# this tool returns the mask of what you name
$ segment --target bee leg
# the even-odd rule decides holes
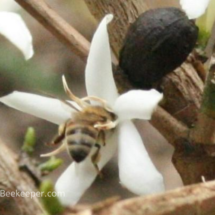
[[[96,170],[98,175],[102,178],[102,174],[100,170],[99,171],[98,163],[100,159],[100,150],[101,146],[99,144],[95,144],[95,148],[96,146],[97,148],[96,152],[92,155],[91,160]]]
[[[98,137],[102,142],[103,146],[107,145],[106,144],[106,140],[105,142],[106,138],[105,135],[105,131],[101,130],[99,133],[99,137]]]
[[[57,145],[62,142],[62,141],[65,137],[66,123],[65,123],[61,125],[60,124],[58,131],[58,135],[55,137],[54,138],[51,143],[47,143],[45,144],[49,146],[53,146]]]
[[[49,153],[39,155],[42,157],[48,157],[53,156],[58,154],[66,149],[66,145],[64,142],[60,147],[53,151]]]

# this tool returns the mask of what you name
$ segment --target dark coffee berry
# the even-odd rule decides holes
[[[193,21],[188,19],[185,13],[176,8],[160,8],[156,9],[150,10],[142,14],[130,27],[127,34],[122,48],[120,52],[120,59],[119,66],[128,77],[131,83],[137,88],[148,89],[152,87],[152,85],[160,81],[164,76],[172,71],[183,63],[194,47],[196,43],[198,34],[198,29]]]

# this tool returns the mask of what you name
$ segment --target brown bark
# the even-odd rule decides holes
[[[214,77],[215,71],[215,61],[213,57],[212,57],[210,61],[211,63],[207,78],[206,85],[204,91],[201,108],[199,113],[198,116],[198,120],[194,129],[192,129],[191,134],[191,138],[190,136],[191,141],[198,143],[205,144],[214,145],[215,143],[215,114],[215,97],[214,99],[215,93],[215,75]]]
[[[158,131],[162,133],[162,134],[169,142],[171,144],[174,146],[176,141],[180,138],[187,138],[189,134],[189,130],[188,129],[184,124],[180,122],[172,116],[166,111],[163,108],[159,107],[155,110],[155,111],[150,122],[154,127],[158,129]]]
[[[192,142],[203,144],[215,144],[214,139],[215,141],[215,121],[214,119],[209,117],[203,113],[200,112],[198,116],[198,122],[195,127],[195,128],[191,130],[190,138]]]
[[[72,212],[79,212],[75,214],[84,215],[132,215],[136,214],[141,215],[195,215],[214,215],[215,209],[215,204],[213,203],[215,200],[215,182],[210,182],[189,186],[171,191],[158,195],[153,195],[146,197],[142,197],[134,198],[118,202],[112,205],[110,203],[114,203],[110,201],[107,205],[108,202],[101,203],[100,202],[99,208],[97,205],[89,206],[90,207],[85,206],[84,208],[80,209],[82,207],[74,208]]]
[[[161,106],[166,110],[173,116],[177,119],[185,124],[190,127],[195,123],[197,119],[197,115],[201,104],[201,99],[203,91],[203,86],[204,88],[203,82],[190,62],[185,62],[181,67],[177,69],[172,73],[171,73],[166,77],[163,80],[161,85],[164,93],[164,102]]]
[[[215,157],[210,156],[210,154],[206,151],[204,146],[201,144],[194,144],[186,139],[182,139],[177,141],[177,144],[175,144],[175,149],[172,160],[174,165],[176,168],[181,177],[184,184],[185,185],[187,185],[201,182],[202,180],[202,175],[207,180],[213,180],[215,175]],[[211,149],[208,150],[211,151]]]
[[[0,141],[0,195],[4,192],[17,192],[21,194],[21,192],[35,192],[36,190],[34,186],[34,183],[30,177],[25,173],[20,171],[17,161],[17,156],[10,150]],[[41,215],[44,211],[40,203],[38,198],[22,197],[17,196],[13,197],[6,197],[0,196],[0,215],[33,215],[31,214],[37,215]]]
[[[135,0],[131,1],[117,0],[119,1],[111,0],[85,0],[85,1],[91,12],[96,18],[97,20],[101,20],[104,16],[106,14],[110,13],[114,14],[114,19],[110,25],[109,27],[111,34],[110,33],[110,38],[113,50],[117,57],[119,55],[119,51],[122,45],[124,36],[129,24],[134,22],[138,16],[139,15],[144,11],[142,10],[147,10],[148,8],[147,4],[143,1]]]

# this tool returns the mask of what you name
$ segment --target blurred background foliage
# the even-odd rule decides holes
[[[75,94],[80,97],[85,96],[84,75],[85,64],[76,56],[72,53],[25,11],[19,10],[25,20],[33,36],[35,55],[31,60],[25,61],[21,53],[11,44],[4,38],[0,35],[0,95],[3,96],[15,90],[40,94],[50,94],[65,98],[61,80],[62,73],[66,75],[70,87]],[[51,140],[57,131],[57,126],[45,121],[9,108],[0,103],[0,136],[6,144],[18,153],[23,143],[26,130],[30,126],[36,130],[36,149],[34,155],[35,158],[42,162],[47,160],[39,157],[39,153],[45,153],[52,150],[44,144]],[[181,180],[179,176],[171,163],[172,148],[160,134],[147,122],[139,122],[136,123],[143,138],[150,155],[158,168],[164,176],[167,189],[171,189],[182,185]],[[47,0],[48,4],[66,20],[70,23],[90,41],[96,28],[97,23],[88,10],[83,0]],[[118,195],[124,198],[132,196],[132,194],[120,186],[118,178],[117,159],[117,155],[103,170],[104,178],[98,178],[91,188],[87,192],[81,200],[83,202],[94,202],[114,195]],[[62,166],[46,177],[55,181],[64,169],[69,165],[71,161],[69,157],[65,152],[58,156],[65,161]],[[171,0],[146,0],[149,6],[154,8],[158,7],[173,6],[177,6],[179,2]]]

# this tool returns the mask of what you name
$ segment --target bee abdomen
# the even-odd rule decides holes
[[[68,136],[67,137],[67,144],[68,150],[71,156],[76,162],[80,162],[84,160],[90,153],[91,149],[94,145],[96,141],[94,137],[93,139],[91,136],[81,133],[76,133],[78,134],[72,134]]]
[[[69,125],[67,129],[66,134],[67,136],[75,134],[84,134],[89,136],[93,138],[96,138],[98,133],[98,131],[93,127],[89,125],[75,125],[71,124],[73,125]]]

